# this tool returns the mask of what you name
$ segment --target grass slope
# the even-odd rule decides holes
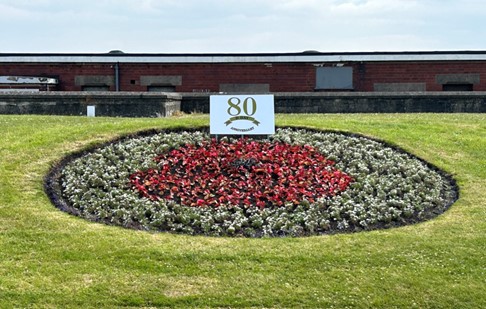
[[[70,152],[129,132],[158,127],[190,127],[208,124],[208,116],[201,115],[162,119],[93,118],[40,116],[0,116],[0,308],[21,307],[59,308],[122,307],[251,307],[418,308],[486,308],[486,145],[486,115],[482,114],[368,114],[359,115],[277,115],[277,124],[303,126],[350,131],[382,139],[400,146],[453,174],[460,185],[460,199],[446,213],[431,221],[396,229],[351,234],[304,238],[260,239],[208,238],[135,231],[88,222],[61,212],[52,206],[43,191],[43,178],[52,164]]]

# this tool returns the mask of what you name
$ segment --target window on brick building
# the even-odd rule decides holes
[[[349,90],[353,89],[353,67],[316,67],[316,90]]]
[[[443,91],[473,91],[473,84],[466,84],[454,83],[456,84],[450,83],[452,84],[444,84],[442,85]]]
[[[94,86],[82,86],[82,91],[100,92],[106,91],[110,91],[110,87],[109,86],[101,85],[96,85]]]
[[[150,92],[176,92],[176,88],[177,87],[168,85],[166,86],[147,86],[147,91]]]

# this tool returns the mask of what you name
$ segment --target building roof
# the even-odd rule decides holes
[[[399,52],[344,52],[340,53],[328,52],[308,51],[296,53],[182,53],[178,54],[158,53],[124,53],[120,51],[114,51],[107,53],[0,53],[0,63],[118,63],[233,63],[309,63],[332,62],[362,62],[402,61],[486,61],[486,51],[421,51]]]

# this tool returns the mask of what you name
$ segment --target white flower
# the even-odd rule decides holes
[[[145,198],[140,198],[137,192],[131,189],[128,182],[128,176],[138,170],[157,167],[153,159],[158,154],[188,143],[198,144],[210,138],[207,131],[171,131],[145,136],[124,138],[91,151],[80,157],[69,162],[64,168],[58,181],[63,200],[78,211],[84,218],[125,226],[133,226],[144,229],[169,231],[194,234],[260,237],[265,236],[299,236],[341,231],[367,230],[383,226],[401,224],[426,219],[446,210],[456,197],[456,189],[447,176],[411,155],[395,149],[381,142],[362,137],[333,132],[326,132],[288,128],[279,128],[269,141],[310,145],[330,159],[335,160],[335,167],[353,177],[354,181],[346,191],[335,197],[318,197],[314,203],[304,201],[299,205],[288,204],[284,206],[260,209],[256,207],[242,208],[236,205],[223,205],[213,208],[186,207],[172,202],[163,201],[152,202]],[[232,137],[222,137],[226,141],[235,141]]]

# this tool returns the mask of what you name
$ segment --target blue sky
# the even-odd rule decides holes
[[[486,0],[451,1],[447,0],[121,0],[0,0],[0,53],[39,53],[48,52],[71,53],[102,53],[117,49],[129,53],[203,53],[298,52],[306,50],[316,50],[325,52],[392,51],[486,50]]]

